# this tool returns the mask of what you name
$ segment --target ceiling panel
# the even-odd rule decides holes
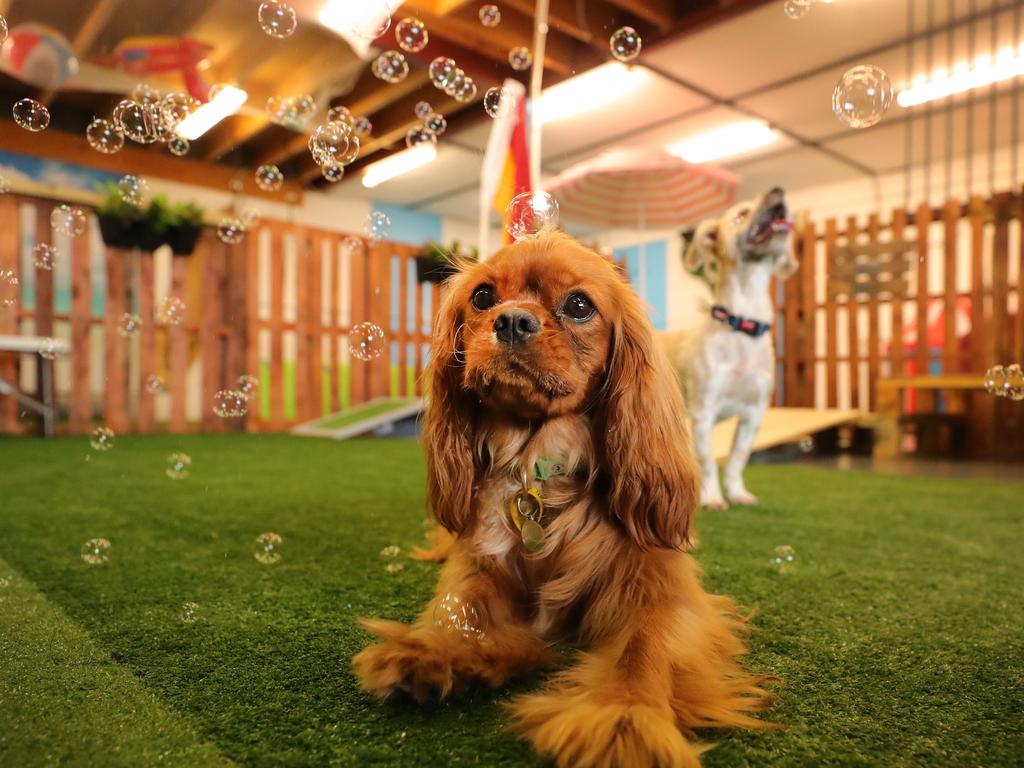
[[[768,156],[752,161],[734,169],[741,177],[739,198],[752,197],[776,186],[791,190],[855,178],[869,178],[840,162],[810,148],[804,148]]]

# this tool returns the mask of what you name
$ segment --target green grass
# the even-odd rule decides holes
[[[392,543],[407,549],[422,539],[424,473],[418,445],[396,440],[321,441],[277,436],[120,437],[111,453],[93,454],[84,439],[0,440],[0,766],[89,765],[420,766],[541,766],[526,745],[504,731],[500,701],[539,684],[542,675],[436,706],[382,705],[360,694],[349,670],[349,658],[368,641],[355,622],[361,614],[409,620],[430,595],[435,567],[407,560],[401,573],[387,574],[379,550]],[[706,766],[1010,766],[1024,763],[1024,597],[1020,570],[1021,486],[985,482],[886,477],[786,466],[759,466],[749,469],[750,486],[763,498],[761,508],[702,515],[700,552],[710,587],[757,609],[750,662],[786,680],[770,719],[785,727],[773,732],[706,733],[720,745],[705,757]],[[282,562],[263,567],[252,558],[252,540],[266,529],[281,533],[286,543]],[[100,535],[112,540],[110,562],[90,567],[78,557],[82,541]],[[175,482],[162,475],[165,456],[182,449],[194,459],[192,478]],[[781,575],[767,564],[775,545],[795,546],[798,567]],[[184,601],[199,603],[199,621],[184,625],[177,616]]]
[[[410,398],[389,398],[374,401],[357,406],[334,417],[323,419],[316,423],[318,427],[328,429],[338,429],[346,427],[361,421],[385,414],[391,411],[411,404],[414,400]]]

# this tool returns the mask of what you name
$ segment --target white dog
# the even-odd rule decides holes
[[[734,206],[722,218],[701,223],[684,257],[690,271],[702,270],[710,283],[714,299],[707,320],[698,333],[665,334],[665,343],[683,384],[692,421],[693,441],[702,470],[701,505],[710,508],[727,508],[726,498],[734,504],[753,505],[758,501],[745,487],[743,475],[754,440],[773,392],[775,381],[775,357],[771,329],[775,311],[770,293],[771,277],[787,278],[798,268],[792,249],[792,227],[782,189],[775,188],[756,200]],[[715,422],[738,415],[739,421],[730,455],[724,468],[725,498],[722,493],[712,447],[712,432]]]

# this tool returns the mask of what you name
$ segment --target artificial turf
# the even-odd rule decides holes
[[[109,453],[94,453],[82,438],[0,440],[0,766],[87,765],[289,765],[502,766],[541,765],[528,746],[505,731],[501,702],[542,682],[543,674],[436,706],[378,703],[360,693],[349,671],[349,658],[368,641],[357,615],[411,619],[431,593],[436,566],[403,559],[404,569],[388,574],[380,549],[395,543],[405,551],[422,540],[424,470],[417,444],[403,440],[324,441],[280,436],[219,435],[178,437],[119,437]],[[720,746],[705,755],[705,766],[1007,766],[1024,764],[1024,593],[1019,563],[1022,537],[1021,486],[983,481],[887,477],[803,467],[764,465],[747,470],[762,506],[701,515],[699,552],[709,586],[757,609],[750,664],[785,679],[770,720],[784,727],[776,731],[702,734]],[[254,537],[270,529],[286,540],[281,563],[265,567],[251,555]],[[109,562],[90,567],[78,555],[84,540],[102,535],[113,543]],[[165,456],[183,450],[193,458],[192,477],[176,482],[163,474]],[[796,568],[780,575],[768,562],[776,544],[796,548]],[[187,600],[199,604],[197,622],[184,624],[178,614]]]

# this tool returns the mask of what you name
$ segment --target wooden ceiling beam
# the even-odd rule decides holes
[[[549,15],[549,27],[590,46],[600,45],[603,49],[607,37],[616,29],[622,25],[622,12],[604,0],[587,0],[583,7],[584,19],[579,17],[577,0],[550,0]],[[511,8],[529,18],[535,13],[535,0],[502,0],[502,7]]]
[[[117,11],[123,0],[100,0],[97,4],[90,10],[71,43],[72,50],[76,57],[81,60],[88,59],[94,45],[112,15]],[[53,90],[48,90],[41,94],[39,101],[48,106],[52,103],[58,92]]]
[[[508,51],[514,47],[523,46],[533,50],[533,23],[529,18],[516,14],[506,13],[498,27],[488,28],[479,23],[475,10],[470,8],[444,16],[437,16],[431,12],[432,0],[409,0],[402,6],[424,22],[432,38],[439,37],[495,61],[508,65]],[[560,33],[548,35],[545,68],[562,75],[568,75],[576,68],[574,42]]]
[[[124,148],[115,155],[103,155],[91,149],[85,137],[52,129],[35,134],[24,131],[11,121],[0,121],[0,145],[7,151],[99,169],[118,174],[130,173],[145,177],[160,178],[227,192],[231,190],[233,182],[241,177],[244,194],[260,198],[283,201],[301,200],[303,188],[293,182],[286,182],[280,191],[267,193],[257,187],[252,173],[240,173],[238,169],[167,155],[132,146],[127,141]]]
[[[676,16],[673,0],[609,0],[613,5],[648,22],[663,31],[667,31],[673,27]]]

